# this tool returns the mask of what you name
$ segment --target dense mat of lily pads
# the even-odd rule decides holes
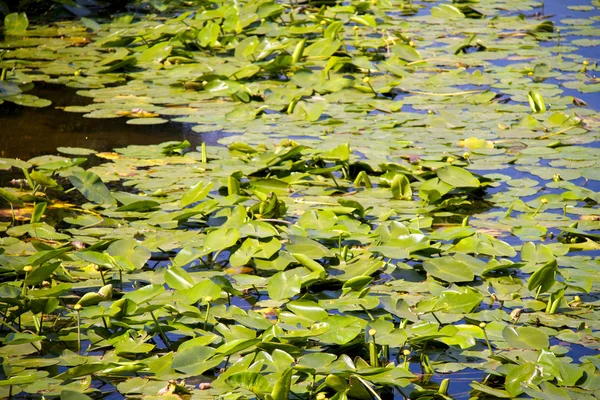
[[[108,23],[83,18],[82,23],[30,28],[24,14],[11,14],[2,47],[0,98],[26,106],[49,106],[49,101],[24,93],[37,81],[66,84],[95,99],[91,105],[65,108],[91,118],[125,117],[133,124],[155,124],[172,120],[197,124],[196,131],[228,131],[220,146],[192,148],[185,141],[123,148],[110,152],[68,147],[59,148],[60,156],[41,156],[30,160],[0,159],[0,169],[16,178],[0,190],[0,292],[2,377],[0,395],[88,398],[117,393],[131,397],[300,399],[445,398],[457,394],[457,383],[443,378],[467,375],[471,397],[597,398],[600,390],[600,338],[598,260],[598,148],[584,146],[598,141],[598,116],[583,100],[563,94],[564,88],[598,92],[597,64],[574,53],[600,33],[595,19],[563,20],[560,30],[548,20],[532,18],[540,5],[532,1],[441,4],[423,11],[421,4],[387,0],[316,5],[260,1],[153,4],[172,19],[128,14]]]

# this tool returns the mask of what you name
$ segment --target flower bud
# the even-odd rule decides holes
[[[29,265],[27,266],[26,266],[22,269],[27,273],[28,273],[32,271],[33,269],[33,267]]]
[[[540,200],[541,204],[548,204],[548,200],[545,198],[541,198]]]
[[[480,328],[483,329],[488,325],[484,322],[481,322],[479,325]]]
[[[75,304],[74,306],[74,310],[78,311],[81,310],[82,306],[81,304]]]
[[[371,336],[375,336],[377,332],[376,329],[371,328],[370,330],[369,328],[368,334]]]

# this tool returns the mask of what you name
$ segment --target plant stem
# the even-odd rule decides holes
[[[81,354],[81,334],[80,315],[80,311],[78,310],[76,311],[77,315],[77,339],[78,337],[77,344],[77,350],[78,354]]]
[[[205,142],[204,141],[201,145],[201,159],[202,163],[207,163],[207,151]]]
[[[205,317],[204,322],[204,328],[205,332],[207,330],[207,326],[211,304],[210,302],[207,302],[207,308]]]
[[[164,332],[157,319],[155,316],[153,311],[150,311],[151,317],[152,315],[153,320],[157,326],[158,332],[159,330],[159,334],[165,345],[170,351],[171,349],[171,343],[168,338]]]
[[[20,333],[19,330],[16,329],[7,323],[3,320],[0,320],[0,325],[1,323],[4,327],[5,326],[11,330],[15,333]]]
[[[494,355],[492,347],[487,334],[485,327],[482,327],[482,328],[486,342],[487,346],[489,350],[490,356],[492,356]]]

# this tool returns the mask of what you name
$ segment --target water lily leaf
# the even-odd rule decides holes
[[[466,17],[456,6],[447,4],[441,4],[438,6],[434,6],[431,10],[431,15],[434,17],[448,19],[460,19]]]
[[[195,346],[175,353],[172,360],[172,368],[191,376],[196,376],[201,375],[208,370],[217,366],[222,360],[224,356],[215,356],[216,351],[212,347],[204,346]]]
[[[403,174],[396,174],[392,180],[391,183],[392,197],[395,199],[412,200],[412,190],[408,178]]]
[[[194,285],[194,281],[188,273],[182,268],[174,265],[167,269],[165,273],[165,280],[168,285],[172,288],[176,290],[180,290],[190,288]]]
[[[164,124],[170,121],[167,119],[155,117],[144,117],[142,118],[135,118],[127,120],[126,124],[133,125],[155,125]]]
[[[142,340],[136,340],[130,337],[124,337],[124,338],[115,343],[114,349],[116,354],[123,353],[129,353],[134,354],[147,353],[151,351],[155,346],[154,344],[146,343]]]
[[[329,38],[324,38],[316,41],[312,44],[304,49],[304,56],[312,58],[322,59],[326,59],[330,57],[338,50],[342,43],[341,41]]]
[[[299,276],[295,274],[291,274],[284,272],[279,272],[270,278],[267,287],[268,294],[271,299],[277,301],[291,298],[300,293],[301,287],[301,280]]]
[[[30,176],[33,180],[35,182],[42,186],[50,188],[58,188],[60,187],[56,181],[48,176],[40,172],[36,171],[31,171]]]
[[[200,43],[200,46],[205,47],[214,47],[219,37],[220,27],[219,25],[211,21],[208,21],[204,28],[198,33],[198,39]]]
[[[468,171],[462,168],[453,166],[446,166],[436,171],[438,176],[444,183],[445,183],[454,187],[480,187],[480,181]]]
[[[261,111],[261,108],[257,108],[252,105],[240,105],[224,116],[227,121],[238,122],[248,122],[254,120],[259,112]]]
[[[41,265],[33,269],[27,276],[25,280],[26,284],[31,285],[36,285],[40,283],[50,277],[55,270],[60,266],[60,261],[55,263],[49,263]]]
[[[226,380],[226,383],[230,386],[234,388],[243,388],[250,391],[260,398],[262,398],[265,392],[268,392],[270,388],[270,385],[267,379],[262,375],[256,372],[239,372],[229,376]]]
[[[0,380],[0,387],[8,386],[25,385],[31,384],[37,380],[45,378],[49,373],[46,371],[29,370],[25,370],[17,374],[6,379]]]
[[[511,398],[514,396],[507,391],[500,389],[493,388],[478,382],[473,382],[469,385],[475,390],[495,397],[502,398]]]
[[[522,349],[543,349],[548,348],[549,344],[548,336],[542,331],[540,329],[528,326],[519,327],[515,327],[511,325],[507,325],[502,332],[502,336],[508,343],[512,347]]]
[[[505,383],[505,389],[514,396],[520,395],[523,391],[521,384],[524,382],[531,382],[536,376],[536,366],[533,362],[528,362],[520,366],[514,365],[510,371],[507,375]]]
[[[168,42],[161,42],[149,48],[140,54],[138,58],[138,63],[156,62],[160,62],[165,59],[169,56],[172,50],[173,46]]]
[[[304,101],[299,101],[296,105],[294,109],[294,115],[303,120],[310,122],[314,122],[318,120],[321,116],[327,104],[323,101],[317,101],[309,103]]]
[[[88,396],[82,393],[70,390],[63,390],[60,395],[60,399],[63,400],[90,400],[92,399]]]
[[[528,99],[530,107],[533,113],[542,113],[546,112],[546,108],[544,100],[542,96],[539,92],[535,91],[532,91],[528,92]]]
[[[272,390],[271,395],[272,400],[286,400],[290,398],[290,394],[293,372],[295,371],[291,368],[287,368],[281,375],[277,380]]]
[[[525,382],[521,384],[521,388],[525,393],[533,398],[539,399],[550,400],[567,400],[571,397],[568,392],[559,387],[556,386],[549,382],[546,381],[541,383],[539,388],[534,384]]]
[[[30,107],[36,107],[41,108],[50,106],[52,103],[50,100],[44,99],[34,95],[28,94],[14,94],[16,95],[7,96],[3,97],[3,100],[9,101],[19,105]]]
[[[461,262],[450,257],[438,258],[430,259],[424,262],[423,267],[427,273],[437,278],[450,283],[461,282],[469,282],[473,280],[475,276],[472,270],[468,266]]]
[[[191,204],[195,203],[204,199],[210,192],[214,184],[211,182],[204,184],[204,181],[201,181],[196,184],[190,187],[182,196],[179,204],[181,208],[184,208]]]
[[[88,29],[92,31],[97,31],[103,28],[102,27],[98,22],[97,22],[90,18],[84,17],[83,16],[80,20],[83,25]]]
[[[323,33],[324,38],[336,39],[339,33],[339,32],[343,30],[343,22],[341,21],[334,21],[329,24],[325,30],[324,35]],[[302,53],[301,53],[295,57],[294,58],[293,62],[295,63],[299,61],[302,55]],[[298,51],[302,51],[303,53],[303,49],[299,48]],[[302,43],[300,41],[299,45]],[[296,53],[296,48],[295,51]]]
[[[286,249],[291,253],[296,253],[303,254],[313,259],[320,259],[320,258],[332,256],[331,251],[324,246],[318,242],[312,239],[294,235],[290,235],[290,239],[291,243],[286,245]]]
[[[69,177],[70,183],[78,190],[89,200],[100,205],[113,205],[117,203],[112,196],[109,190],[98,175],[90,171],[76,171]]]
[[[7,34],[11,35],[22,34],[26,30],[29,25],[29,21],[25,13],[11,13],[6,15],[4,19],[4,24]]]
[[[181,292],[187,299],[188,304],[192,304],[201,301],[205,302],[209,299],[216,300],[222,297],[222,288],[211,280],[204,280],[189,288],[187,288],[181,291]]]
[[[413,47],[403,44],[398,44],[391,47],[392,52],[401,59],[409,62],[413,62],[421,60],[422,58],[421,54]],[[401,74],[405,74],[402,70]]]
[[[24,202],[18,197],[3,188],[0,188],[0,197],[4,199],[10,203],[15,205],[22,206],[24,205]]]
[[[10,333],[6,335],[3,341],[3,345],[17,345],[21,344],[38,342],[46,338],[45,337],[27,333]]]
[[[234,245],[238,241],[240,234],[237,229],[222,229],[224,228],[212,231],[208,233],[204,240],[202,253],[206,254],[228,248]]]
[[[106,252],[112,256],[119,268],[131,271],[142,268],[151,256],[151,252],[146,248],[140,245],[136,239],[121,239],[111,243]]]
[[[308,326],[327,317],[327,312],[316,303],[311,301],[305,300],[297,300],[287,303],[286,308],[292,312],[301,319],[303,325]]]
[[[370,27],[372,28],[376,28],[377,24],[375,18],[372,16],[368,14],[364,14],[362,15],[358,15],[351,17],[350,16],[350,20],[359,24],[365,25]]]
[[[130,300],[139,305],[141,305],[150,300],[156,297],[165,291],[164,286],[159,284],[152,284],[143,287],[134,291],[125,294],[124,298]]]
[[[485,148],[494,148],[494,143],[483,139],[479,139],[475,137],[471,137],[469,138],[464,140],[460,140],[458,143],[459,146],[468,148],[472,150],[480,149]]]
[[[528,281],[528,290],[536,290],[540,293],[546,292],[551,289],[556,281],[555,277],[558,270],[558,266],[557,262],[555,258],[553,258],[532,274]]]

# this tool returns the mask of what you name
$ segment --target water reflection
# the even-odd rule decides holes
[[[171,122],[162,125],[138,126],[125,124],[126,118],[104,119],[83,118],[81,113],[69,113],[56,108],[75,105],[87,105],[93,100],[77,95],[76,90],[60,85],[37,83],[35,90],[28,92],[53,101],[51,106],[43,108],[22,107],[6,102],[0,106],[0,157],[28,159],[41,154],[56,154],[56,148],[62,146],[91,148],[100,151],[106,151],[132,144],[154,144],[172,140],[188,140],[194,148],[204,141],[213,146],[218,139],[224,135],[222,132],[197,133],[192,130],[193,125]]]

